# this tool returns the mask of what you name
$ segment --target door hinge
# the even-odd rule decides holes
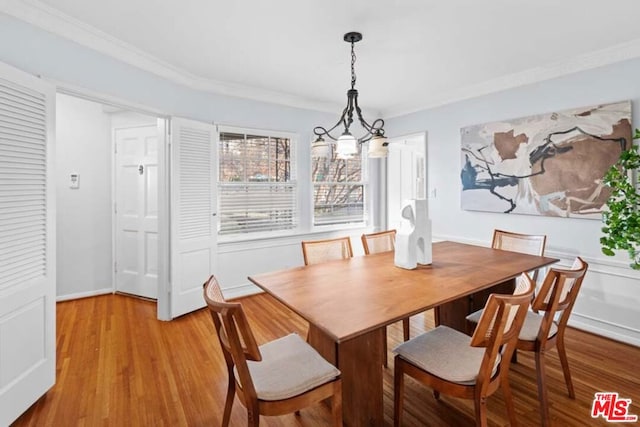
[[[117,266],[117,262],[114,262],[114,272],[117,273],[118,271]]]
[[[117,205],[118,204],[114,203],[114,214],[117,214]]]

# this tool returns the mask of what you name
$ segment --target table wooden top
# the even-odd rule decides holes
[[[452,242],[433,243],[433,264],[426,266],[418,265],[418,269],[408,270],[395,267],[393,252],[356,257],[342,261],[335,261],[251,276],[249,280],[266,291],[309,322],[322,330],[338,342],[343,341],[472,293],[515,278],[524,271],[529,271],[554,263],[557,259],[518,253]]]

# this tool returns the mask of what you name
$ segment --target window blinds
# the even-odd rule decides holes
[[[297,189],[294,177],[294,165],[292,154],[292,142],[290,138],[230,132],[221,132],[219,142],[219,235],[229,234],[276,231],[296,228],[298,223],[297,202]]]

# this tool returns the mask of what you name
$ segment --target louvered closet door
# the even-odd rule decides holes
[[[205,306],[202,291],[202,285],[210,274],[215,273],[217,225],[216,206],[216,133],[213,125],[179,118],[171,118],[171,204],[170,208],[171,218],[170,226],[171,230],[171,270],[171,317],[173,318]]]
[[[0,63],[0,425],[8,425],[48,390],[55,383],[55,220],[53,184],[51,166],[53,159],[53,109],[55,93],[52,87],[32,76]]]

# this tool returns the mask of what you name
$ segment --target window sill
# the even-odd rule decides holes
[[[219,252],[231,252],[245,248],[250,244],[252,248],[278,246],[292,244],[298,244],[303,240],[311,240],[321,238],[330,238],[332,234],[336,234],[340,232],[361,230],[363,233],[367,227],[365,223],[336,226],[318,226],[309,231],[293,230],[289,232],[271,233],[260,233],[260,235],[238,235],[218,237],[218,242]]]

